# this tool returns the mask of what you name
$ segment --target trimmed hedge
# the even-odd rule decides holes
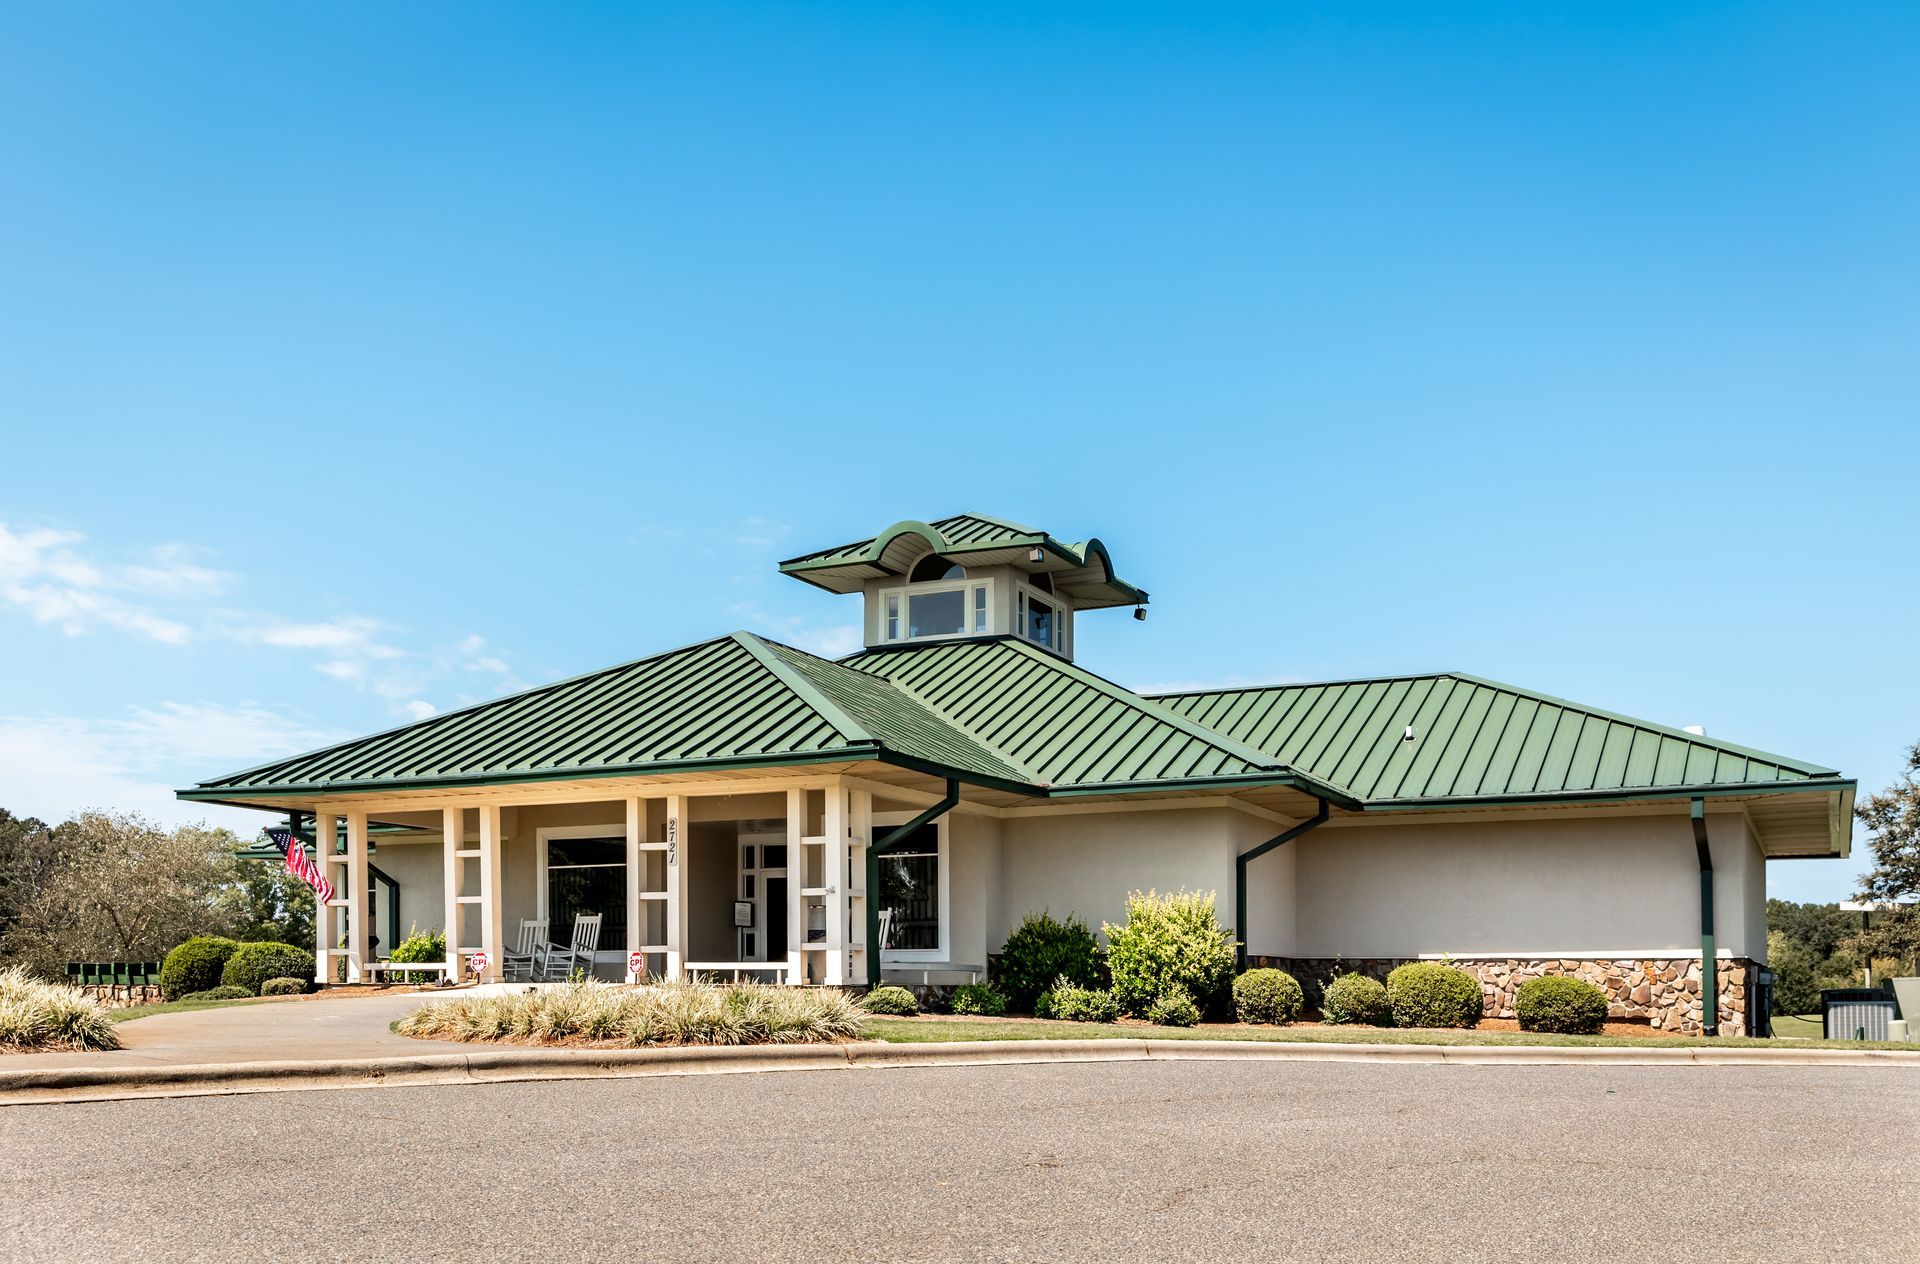
[[[240,944],[227,959],[221,978],[222,985],[244,988],[247,995],[259,995],[262,987],[268,980],[286,977],[313,979],[315,971],[315,958],[313,952],[288,944],[268,941]]]
[[[1126,901],[1127,921],[1121,926],[1102,924],[1109,945],[1108,960],[1115,998],[1126,1013],[1141,1014],[1176,987],[1183,989],[1193,1003],[1225,1009],[1235,966],[1235,940],[1220,926],[1215,913],[1215,894],[1181,891],[1163,896],[1152,890],[1130,892]]]
[[[1323,1022],[1330,1024],[1361,1024],[1375,1026],[1392,1025],[1393,1013],[1386,986],[1376,979],[1355,973],[1336,977],[1325,989],[1322,1006]]]
[[[1119,1007],[1110,990],[1082,987],[1063,977],[1036,1002],[1036,1016],[1076,1022],[1113,1023],[1119,1017]]]
[[[995,1016],[1005,1015],[1007,1008],[1007,998],[989,983],[968,983],[954,989],[951,1002],[952,1013],[959,1015]]]
[[[1055,919],[1046,911],[1030,914],[1008,936],[993,969],[992,982],[1007,997],[1010,1007],[1019,1011],[1033,1010],[1039,996],[1062,978],[1081,988],[1095,988],[1100,984],[1101,963],[1098,942],[1085,922],[1071,915],[1063,920]]]
[[[160,986],[165,999],[171,1001],[221,985],[224,966],[239,945],[237,941],[220,936],[196,936],[183,942],[166,955],[160,975]]]
[[[1529,980],[1520,986],[1515,995],[1515,1012],[1522,1030],[1561,1034],[1588,1035],[1601,1033],[1608,1016],[1608,999],[1603,989],[1583,980],[1560,976],[1548,976]]]
[[[911,1016],[919,1014],[919,1005],[913,994],[903,987],[888,985],[874,988],[865,995],[861,1003],[868,1012],[882,1015]]]
[[[1177,984],[1147,1006],[1145,1017],[1148,1022],[1163,1026],[1188,1027],[1195,1025],[1201,1017],[1200,1009],[1187,989]]]
[[[176,999],[184,1001],[208,1001],[242,999],[251,998],[254,994],[242,986],[223,985],[186,994]]]
[[[305,993],[311,985],[308,981],[291,977],[282,977],[267,980],[261,987],[260,995],[265,996],[288,995],[300,995]]]
[[[1289,973],[1273,968],[1259,968],[1245,972],[1233,981],[1233,995],[1236,1014],[1242,1022],[1261,1024],[1282,1024],[1291,1022],[1299,1015],[1303,1002],[1303,993],[1299,984]]]
[[[1394,1023],[1402,1027],[1475,1027],[1483,1014],[1482,992],[1478,981],[1465,971],[1436,962],[1415,962],[1401,965],[1389,973],[1386,986]]]

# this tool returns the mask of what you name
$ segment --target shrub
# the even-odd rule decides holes
[[[1201,1016],[1200,1009],[1185,987],[1175,984],[1165,993],[1151,1002],[1146,1009],[1145,1018],[1151,1023],[1164,1026],[1189,1027],[1198,1022]]]
[[[314,978],[315,958],[312,952],[287,944],[272,942],[257,942],[239,945],[228,958],[221,976],[222,985],[242,988],[247,995],[258,995],[263,984],[270,979],[285,977]]]
[[[1220,926],[1215,915],[1215,895],[1183,891],[1162,896],[1153,891],[1130,893],[1127,899],[1127,921],[1122,927],[1102,924],[1109,943],[1108,960],[1115,998],[1125,1012],[1139,1014],[1175,987],[1183,988],[1190,1000],[1212,1006],[1223,1001],[1233,975],[1235,942]]]
[[[1100,954],[1097,940],[1084,921],[1074,917],[1056,921],[1045,911],[1029,914],[1007,938],[993,971],[993,983],[1007,997],[1010,1007],[1022,1011],[1034,1010],[1039,996],[1061,977],[1082,988],[1096,988],[1100,981]]]
[[[1110,990],[1082,987],[1063,976],[1055,981],[1053,988],[1044,995],[1050,998],[1048,1016],[1065,1021],[1107,1023],[1115,1022],[1119,1015],[1119,1007]]]
[[[423,933],[411,925],[408,936],[391,951],[390,960],[397,962],[445,962],[447,954],[444,933],[438,929]],[[399,981],[407,983],[428,983],[438,981],[439,974],[423,972],[400,972]]]
[[[1482,992],[1478,981],[1465,971],[1436,962],[1414,962],[1401,965],[1388,974],[1387,991],[1393,1019],[1396,1025],[1404,1027],[1472,1027],[1477,1025],[1483,1010]]]
[[[1360,974],[1350,973],[1335,978],[1325,989],[1322,1006],[1323,1021],[1330,1024],[1359,1024],[1383,1026],[1392,1024],[1393,1014],[1386,986],[1377,980]]]
[[[858,1003],[836,989],[795,988],[763,984],[666,983],[641,989],[590,981],[549,990],[479,997],[466,996],[428,1002],[402,1018],[395,1028],[403,1036],[458,1041],[495,1041],[515,1039],[539,1043],[579,1038],[635,1046],[819,1043],[860,1037],[867,1015]]]
[[[163,963],[160,980],[161,993],[169,1001],[180,999],[190,993],[206,990],[220,984],[225,965],[238,946],[237,941],[218,936],[196,936],[185,941],[168,953]]]
[[[32,977],[23,966],[0,970],[0,1049],[15,1051],[55,1049],[109,1050],[121,1047],[114,1024],[102,1002],[75,987],[42,982]]]
[[[187,994],[177,999],[184,1001],[213,1001],[243,999],[251,998],[254,994],[246,988],[241,986],[224,984],[215,987]]]
[[[1289,1023],[1299,1015],[1303,1002],[1302,988],[1292,976],[1278,969],[1262,968],[1248,971],[1234,980],[1232,987],[1236,1014],[1242,1022],[1270,1024]]]
[[[953,1013],[963,1015],[1002,1016],[1007,1010],[1007,998],[989,983],[970,983],[954,988],[951,1005]]]
[[[913,994],[903,987],[889,985],[874,988],[868,992],[862,1000],[863,1007],[871,1014],[911,1016],[919,1014],[919,1005]]]
[[[1603,989],[1584,980],[1558,976],[1549,976],[1529,980],[1520,986],[1515,995],[1515,1010],[1521,1029],[1528,1031],[1564,1034],[1600,1034],[1608,1015],[1608,999]]]
[[[265,996],[292,995],[300,995],[305,993],[311,985],[308,981],[291,977],[281,977],[267,980],[261,987],[260,995]]]

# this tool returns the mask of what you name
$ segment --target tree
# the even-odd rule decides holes
[[[1920,854],[1920,750],[1920,742],[1907,751],[1906,764],[1894,785],[1856,806],[1856,815],[1869,831],[1874,867],[1863,881],[1860,899],[1885,904],[1905,901],[1905,907],[1874,912],[1868,928],[1856,936],[1852,947],[1864,958],[1894,959],[1910,971],[1920,969],[1920,903]]]
[[[0,807],[0,942],[22,912],[38,901],[50,874],[57,868],[62,848],[52,829],[36,818],[18,816]]]
[[[313,945],[315,924],[315,898],[313,889],[287,871],[281,862],[233,859],[230,882],[217,898],[231,920],[233,937],[246,941],[274,941],[298,945]]]
[[[49,977],[58,977],[69,960],[157,960],[178,943],[194,934],[225,933],[233,928],[234,910],[219,897],[234,882],[233,834],[193,824],[167,831],[138,814],[87,812],[51,831],[54,856],[38,873],[32,899],[17,907],[0,943],[0,955]]]

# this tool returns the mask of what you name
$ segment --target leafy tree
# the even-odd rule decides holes
[[[233,912],[219,897],[234,879],[233,836],[229,831],[191,824],[168,831],[138,814],[89,811],[53,830],[46,851],[35,851],[27,869],[36,876],[32,898],[16,907],[0,941],[0,955],[46,976],[58,977],[69,960],[158,960],[181,941],[197,933],[223,933],[232,928]]]
[[[229,918],[235,938],[250,942],[279,942],[297,945],[313,945],[316,909],[313,889],[287,871],[279,860],[265,861],[232,859],[231,876],[217,898],[221,908]]]
[[[1894,785],[1856,806],[1856,814],[1869,831],[1874,867],[1862,882],[1861,900],[1883,903],[1920,901],[1920,758],[1920,742],[1907,751],[1906,764]],[[1857,953],[1871,958],[1892,959],[1909,971],[1920,969],[1920,906],[1909,902],[1902,908],[1874,913],[1868,929],[1856,935],[1852,946]]]
[[[63,848],[52,829],[37,818],[17,816],[0,807],[0,942],[25,909],[39,899],[49,876],[57,866]]]
[[[1847,943],[1860,929],[1860,915],[1843,911],[1834,903],[1798,903],[1770,898],[1767,902],[1767,923],[1769,932],[1780,932],[1791,942],[1811,955],[1816,962],[1828,959],[1843,951]]]

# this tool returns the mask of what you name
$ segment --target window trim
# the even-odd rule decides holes
[[[1015,581],[1015,600],[1010,627],[1015,635],[1026,642],[1064,657],[1069,655],[1070,634],[1068,629],[1071,607],[1057,594],[1043,592],[1022,581]],[[1048,605],[1055,613],[1055,632],[1053,645],[1039,641],[1027,634],[1027,614],[1028,602],[1038,600]]]
[[[573,839],[603,839],[620,841],[624,846],[626,839],[626,825],[625,820],[611,824],[540,827],[536,829],[537,887],[536,918],[549,921],[549,841]],[[626,956],[624,949],[597,949],[594,956],[595,964],[625,964]],[[549,939],[551,943],[553,928],[549,924]],[[627,858],[623,855],[621,867],[625,868]],[[603,922],[602,937],[604,942],[606,928]],[[512,934],[503,925],[503,934]]]
[[[878,643],[887,644],[951,640],[988,635],[994,625],[995,609],[994,583],[990,580],[970,576],[963,579],[910,584],[879,590]],[[908,634],[911,627],[910,601],[913,596],[938,594],[947,591],[962,592],[963,627],[959,632],[914,636]],[[972,597],[972,590],[985,590],[985,628],[975,629],[976,599]],[[898,609],[893,609],[891,603],[898,601]]]
[[[942,962],[950,960],[952,936],[949,823],[944,817],[932,824],[936,831],[936,880],[938,884],[939,946],[935,949],[883,949],[880,953],[881,965],[921,962]],[[911,821],[915,814],[910,812],[888,813],[875,812],[872,819],[873,837],[876,841],[893,828]],[[877,890],[871,893],[877,908],[880,894]]]

